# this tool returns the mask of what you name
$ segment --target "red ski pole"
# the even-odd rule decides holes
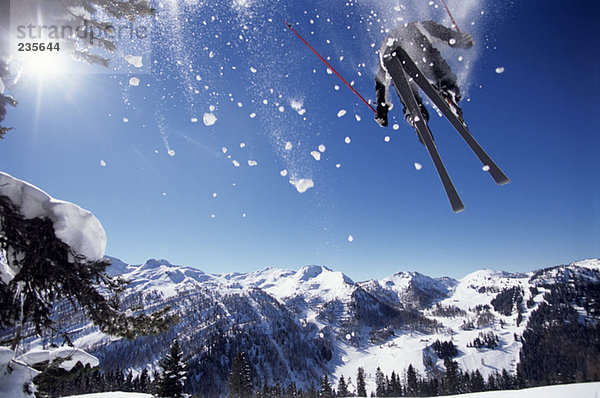
[[[293,29],[291,24],[287,23],[284,19],[284,22],[291,31],[296,34],[297,37],[301,39],[304,44],[311,49],[314,54],[323,62],[327,65],[327,67],[335,73],[352,91],[355,94],[375,113],[376,113],[375,109],[347,82],[320,54],[299,34]]]
[[[462,33],[461,32],[449,9],[445,1],[446,0],[441,0],[442,4],[446,10],[455,28],[458,33]]]

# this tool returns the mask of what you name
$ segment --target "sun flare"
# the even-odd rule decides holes
[[[39,77],[50,76],[67,76],[70,72],[69,63],[66,55],[56,52],[52,53],[48,52],[37,52],[33,53],[29,53],[21,57],[23,76],[35,76]]]

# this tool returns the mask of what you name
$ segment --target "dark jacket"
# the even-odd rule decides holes
[[[410,23],[400,26],[391,31],[383,41],[380,50],[380,59],[379,68],[375,78],[375,83],[377,104],[388,104],[388,89],[391,82],[391,78],[385,69],[382,60],[385,55],[393,55],[394,49],[398,47],[403,48],[427,78],[440,88],[453,91],[459,96],[459,91],[456,85],[456,76],[432,42],[441,41],[452,47],[457,47],[460,42],[461,34],[451,29],[432,21]]]

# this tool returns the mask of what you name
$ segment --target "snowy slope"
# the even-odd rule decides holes
[[[257,370],[257,382],[267,379],[271,384],[281,380],[294,381],[301,387],[313,382],[325,371],[335,383],[341,375],[355,379],[358,366],[366,370],[368,391],[373,391],[375,370],[379,367],[386,374],[403,373],[410,363],[422,375],[443,371],[443,362],[431,348],[435,340],[452,341],[458,350],[457,362],[463,370],[472,371],[478,369],[485,377],[497,371],[515,372],[522,343],[519,338],[526,328],[528,318],[541,302],[549,284],[572,283],[583,280],[600,284],[600,260],[594,259],[522,274],[488,270],[476,271],[458,280],[447,278],[434,279],[415,272],[400,272],[381,280],[356,283],[342,273],[322,266],[305,266],[296,271],[267,268],[250,273],[207,274],[197,269],[174,265],[165,260],[149,260],[141,265],[129,265],[112,258],[113,264],[109,271],[131,281],[124,297],[125,302],[142,303],[149,309],[169,304],[182,320],[169,334],[158,338],[147,337],[135,342],[109,339],[83,320],[73,322],[74,342],[100,359],[102,366],[140,369],[154,366],[176,334],[183,340],[196,370],[193,377],[203,380],[206,372],[220,372],[206,366],[219,358],[225,362],[214,369],[227,369],[235,350],[247,350]],[[491,333],[499,344],[496,348],[472,347],[474,340]],[[501,296],[520,299],[499,305]],[[577,308],[583,319],[592,316],[582,308]],[[227,383],[218,377],[210,383]]]

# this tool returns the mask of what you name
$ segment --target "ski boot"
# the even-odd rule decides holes
[[[421,138],[420,134],[418,132],[416,123],[418,120],[417,121],[405,106],[403,110],[405,118],[409,125],[414,128],[420,143],[424,145],[425,145]],[[423,104],[419,104],[419,109],[424,119],[425,123],[428,123],[429,119],[429,114],[426,108]]]
[[[451,90],[442,90],[441,93],[442,96],[449,106],[452,111],[464,125],[463,113],[462,109],[458,106],[458,102],[459,102],[461,98],[459,94],[456,94],[456,92]]]

